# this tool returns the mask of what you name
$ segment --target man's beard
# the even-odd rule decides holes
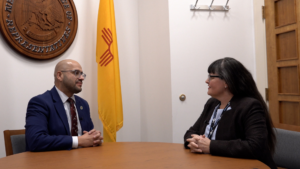
[[[67,78],[64,78],[63,81],[63,83],[67,89],[71,92],[76,94],[82,91],[82,88],[80,88],[76,86],[77,82],[80,82],[80,80],[77,80],[74,85],[72,82],[72,81]]]

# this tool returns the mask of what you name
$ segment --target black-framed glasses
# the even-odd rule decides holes
[[[74,74],[77,78],[80,78],[81,76],[85,79],[86,78],[86,74],[82,72],[79,70],[66,70],[64,71],[60,71],[63,72],[70,72]]]
[[[212,79],[217,78],[221,78],[221,76],[217,75],[208,75],[208,81],[210,81]]]

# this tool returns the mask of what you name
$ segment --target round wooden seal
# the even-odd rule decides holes
[[[0,0],[0,24],[1,30],[5,38],[14,49],[26,56],[37,59],[50,59],[58,56],[68,49],[76,36],[78,24],[77,12],[73,0]]]

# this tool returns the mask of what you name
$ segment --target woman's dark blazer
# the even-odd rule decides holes
[[[212,140],[210,144],[210,153],[213,155],[231,157],[240,158],[244,158],[257,159],[261,161],[273,169],[277,168],[272,158],[271,152],[268,147],[268,133],[263,108],[258,100],[251,98],[246,97],[242,98],[233,97],[230,103],[231,109],[227,111],[223,114],[218,126],[216,133],[216,140]],[[215,108],[219,103],[219,101],[211,97],[207,102],[201,115],[194,125],[185,133],[184,138],[184,144],[185,148],[189,148],[186,139],[191,138],[191,134],[203,135],[212,115]]]

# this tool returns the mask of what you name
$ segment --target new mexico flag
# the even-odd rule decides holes
[[[98,65],[98,109],[99,117],[103,124],[104,142],[116,142],[116,133],[123,125],[123,118],[122,103],[121,90],[120,79],[119,66],[118,53],[116,31],[115,19],[114,10],[114,5],[113,0],[100,0],[100,4],[98,16],[97,35],[96,57],[96,61]]]

